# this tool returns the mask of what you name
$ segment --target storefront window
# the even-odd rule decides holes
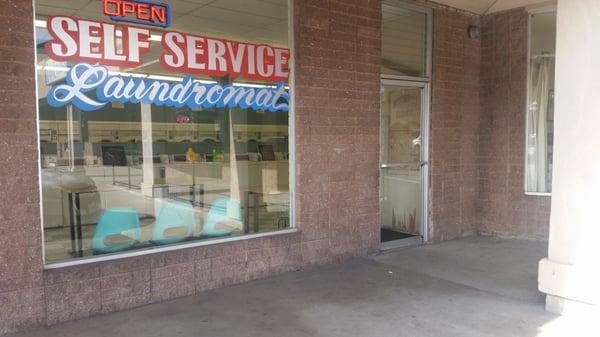
[[[550,193],[552,188],[553,139],[554,107],[554,79],[556,31],[556,12],[532,14],[530,20],[530,52],[527,124],[526,177],[526,192],[541,193]]]
[[[45,260],[50,263],[132,251],[167,245],[184,244],[284,229],[290,227],[289,158],[289,87],[288,0],[241,0],[151,2],[138,0],[37,0],[36,6],[37,81]]]

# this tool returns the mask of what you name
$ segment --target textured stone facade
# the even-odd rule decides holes
[[[375,252],[378,247],[378,169],[380,12],[379,1],[295,1],[296,111],[296,223],[299,231],[293,234],[239,241],[43,272],[38,179],[38,161],[32,4],[30,0],[0,0],[0,17],[6,25],[0,35],[0,151],[2,158],[0,169],[0,304],[0,334],[31,327],[67,321],[169,299],[314,265],[334,262]]]
[[[0,152],[2,159],[0,170],[0,333],[37,325],[45,323],[46,311],[42,265],[42,249],[38,179],[38,155],[36,113],[36,103],[32,6],[31,1],[9,1],[1,0],[0,5],[3,9],[0,13],[0,19],[5,25],[0,34]]]
[[[475,234],[478,221],[478,214],[476,210],[477,191],[476,187],[478,135],[480,108],[479,94],[480,90],[480,39],[469,39],[466,33],[468,25],[479,25],[479,17],[474,15],[444,7],[434,7],[434,16],[433,62],[430,131],[430,238],[435,241],[445,240]]]
[[[547,240],[551,197],[524,195],[525,136],[527,85],[528,13],[522,8],[481,17],[422,0],[415,0],[414,3],[433,8],[433,41],[431,95],[429,221],[430,240],[439,241],[476,234],[506,236],[542,240]],[[469,25],[478,25],[483,33],[479,39],[467,38],[466,30]]]
[[[528,47],[528,14],[523,8],[486,16],[482,20],[482,53],[481,98],[482,106],[479,132],[478,177],[478,206],[480,221],[478,231],[483,234],[501,235],[545,240],[548,236],[550,205],[551,198],[547,196],[533,196],[524,194],[526,118]]]
[[[380,94],[379,68],[380,56],[380,0],[295,0],[295,119],[296,165],[295,208],[297,233],[219,244],[43,272],[38,179],[38,159],[32,5],[30,0],[0,0],[4,28],[0,33],[0,188],[0,334],[31,327],[67,321],[169,299],[311,266],[339,261],[376,252],[379,244],[378,207],[379,116]],[[474,234],[478,232],[514,235],[546,235],[549,198],[524,197],[522,188],[526,62],[526,18],[523,11],[513,11],[483,18],[424,1],[412,1],[433,8],[434,20],[431,119],[430,238],[436,241]],[[465,35],[467,26],[481,21],[483,33],[482,39],[470,39]]]

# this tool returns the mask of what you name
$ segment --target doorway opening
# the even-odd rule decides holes
[[[387,249],[422,243],[426,235],[426,217],[427,195],[426,190],[428,164],[427,159],[428,84],[424,82],[414,82],[395,80],[382,80],[382,92],[380,142],[380,215],[381,249]]]
[[[397,0],[382,0],[382,46],[380,136],[380,234],[382,250],[417,244],[427,241],[428,169],[429,86],[431,72],[432,10]]]

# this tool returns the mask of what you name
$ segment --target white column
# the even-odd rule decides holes
[[[142,166],[143,180],[141,184],[141,190],[144,195],[148,196],[152,196],[154,183],[153,145],[152,117],[151,112],[151,105],[147,104],[141,104],[142,149],[143,162]]]
[[[67,138],[69,153],[68,152],[69,158],[69,163],[70,171],[74,171],[74,144],[73,111],[73,107],[70,103],[67,106]]]
[[[592,312],[598,310],[600,303],[600,117],[600,23],[600,0],[558,0],[556,64],[553,185],[551,210],[549,248],[548,258],[540,260],[538,281],[540,290],[547,294],[546,309],[555,313]]]

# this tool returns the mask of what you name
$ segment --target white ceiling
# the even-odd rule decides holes
[[[478,14],[487,14],[510,9],[515,8],[540,4],[555,3],[555,1],[550,0],[433,0],[434,2],[469,11]]]
[[[171,7],[173,25],[167,30],[176,30],[203,35],[282,46],[288,46],[288,11],[287,0],[165,0]],[[102,13],[102,0],[36,0],[36,14],[39,19],[43,19],[48,16],[60,14],[105,21],[111,21]]]
[[[267,44],[288,47],[288,0],[163,0],[171,6],[172,26],[166,29],[196,34],[247,42]],[[44,20],[50,15],[71,15],[79,18],[94,19],[106,22],[111,22],[103,13],[101,0],[35,0],[36,19]],[[144,57],[144,64],[134,69],[139,72],[143,71],[154,74],[168,74],[157,62],[159,56],[163,50],[159,42],[152,42],[150,51]],[[155,34],[160,34],[161,28],[152,28]],[[44,52],[40,50],[38,57],[44,59]],[[38,32],[38,37],[43,36],[43,32]],[[45,38],[50,38],[46,33]]]

